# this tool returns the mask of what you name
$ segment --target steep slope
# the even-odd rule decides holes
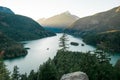
[[[114,52],[118,52],[119,54],[120,50],[120,31],[112,31],[114,32],[110,31],[112,32],[108,31],[110,32],[105,32],[97,34],[87,35],[83,37],[83,41],[87,43],[93,45],[98,47],[96,48],[103,49],[104,51],[111,52],[109,53]]]
[[[66,28],[67,27],[77,20],[79,18],[77,16],[73,15],[67,11],[67,12],[62,13],[54,16],[47,19],[42,18],[44,19],[39,19],[38,21],[41,25],[49,27],[62,28]]]
[[[96,14],[95,15],[82,18],[81,18],[74,23],[69,27],[71,28],[67,30],[75,30],[76,32],[76,30],[79,32],[74,34],[81,35],[91,33],[96,33],[103,32],[111,30],[116,30],[120,29],[120,7],[115,7],[117,8],[114,8],[108,11]]]
[[[7,37],[7,36],[0,32],[0,56],[5,59],[14,58],[27,55],[27,53],[26,49],[24,49],[23,45],[19,43],[18,43],[11,39]]]
[[[82,37],[85,42],[92,45],[99,47],[101,49],[108,51],[116,52],[120,52],[120,45],[119,40],[120,42],[120,35],[119,37],[120,33],[120,7],[118,7],[111,9],[111,10],[96,14],[95,15],[82,18],[81,18],[71,25],[69,29],[66,29],[66,33],[67,32],[76,36],[78,36]]]
[[[17,41],[30,40],[41,38],[49,36],[55,35],[54,33],[47,31],[36,22],[30,18],[24,16],[12,14],[8,14],[1,12],[0,13],[0,31],[7,35],[8,37],[12,38],[12,39]]]
[[[55,35],[55,34],[46,30],[36,22],[30,18],[23,16],[14,14],[14,12],[13,12],[8,8],[4,7],[0,7],[0,57],[4,57],[2,58],[6,59],[20,57],[27,55],[27,51],[24,47],[23,44],[16,42],[17,41],[21,41],[30,40],[37,39],[41,38]]]

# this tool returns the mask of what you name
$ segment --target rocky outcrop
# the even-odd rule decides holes
[[[72,73],[64,74],[60,80],[89,80],[87,74],[83,72],[77,71],[79,72],[77,72]]]

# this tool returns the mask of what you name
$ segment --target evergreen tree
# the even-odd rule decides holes
[[[36,80],[57,80],[57,71],[56,67],[54,63],[50,58],[47,62],[40,66],[39,73],[39,77],[37,78],[40,78]]]
[[[16,66],[14,66],[14,68],[12,76],[12,80],[19,80],[20,76],[18,69],[20,69]]]
[[[116,63],[114,67],[115,71],[116,69],[117,74],[118,75],[116,75],[119,80],[120,78],[120,58]]]
[[[28,77],[28,80],[37,80],[37,76],[35,72],[33,71],[35,70],[31,70],[31,71]]]
[[[63,34],[60,39],[59,47],[61,47],[61,50],[65,51],[69,48],[67,42],[69,41],[67,35],[68,34],[63,33]]]
[[[27,77],[27,73],[23,74],[20,76],[22,78],[19,80],[28,80]]]
[[[10,74],[8,70],[7,70],[5,65],[1,59],[0,60],[0,80],[10,80],[10,78],[9,74]]]

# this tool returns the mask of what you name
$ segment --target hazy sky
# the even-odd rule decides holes
[[[20,14],[23,15],[28,16],[36,20],[40,18],[46,17],[50,17],[56,14],[57,14],[67,11],[71,12],[71,13],[80,17],[89,16],[87,15],[92,15],[99,12],[108,10],[114,7],[120,6],[120,0],[0,0],[0,6],[4,6],[9,8],[13,10],[16,14]]]

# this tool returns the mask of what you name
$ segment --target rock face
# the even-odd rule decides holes
[[[63,75],[61,79],[59,80],[89,80],[87,75],[86,74],[86,73],[78,71],[79,72],[70,73]]]

